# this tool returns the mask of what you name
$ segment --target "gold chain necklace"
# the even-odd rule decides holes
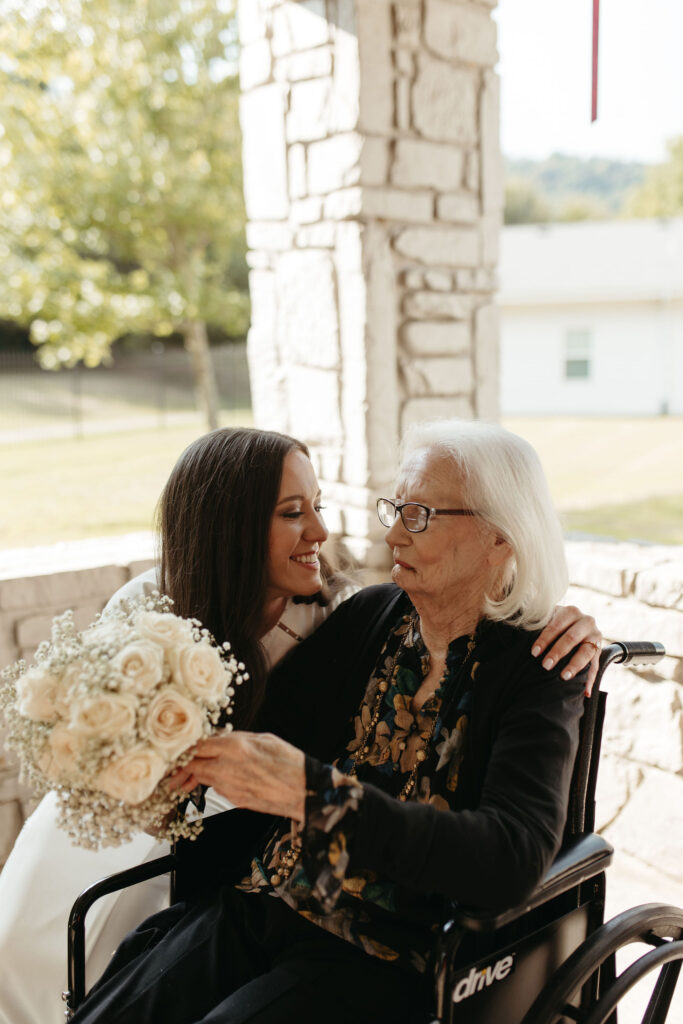
[[[407,637],[413,634],[414,620],[412,618],[410,627],[404,635],[394,657],[394,665],[389,682],[382,680],[378,683],[376,698],[372,714],[362,740],[354,754],[354,761],[346,774],[352,777],[357,777],[358,768],[369,755],[371,748],[370,741],[373,736],[380,718],[382,702],[385,694],[395,683],[400,667],[399,658],[407,641]],[[398,800],[405,802],[415,787],[420,767],[427,759],[429,749],[439,715],[438,707],[432,717],[431,727],[427,736],[423,738],[422,746],[417,750],[415,761],[408,778],[398,794]],[[467,651],[459,669],[459,675],[462,676],[476,649],[475,634],[468,638]],[[440,686],[448,670],[447,666],[439,684]]]

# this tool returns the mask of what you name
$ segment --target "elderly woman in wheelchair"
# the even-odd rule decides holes
[[[185,790],[211,785],[241,809],[212,818],[201,840],[177,850],[182,899],[132,932],[75,1016],[75,1022],[325,1022],[431,1021],[435,971],[443,1015],[468,1021],[478,993],[496,993],[514,976],[529,977],[526,961],[510,946],[523,916],[530,945],[548,922],[537,906],[552,904],[555,918],[577,913],[576,897],[565,893],[598,873],[611,854],[606,844],[580,849],[540,884],[561,844],[579,736],[585,676],[569,679],[564,659],[548,674],[530,653],[530,632],[544,626],[567,585],[562,538],[539,462],[527,443],[497,427],[453,421],[417,427],[406,439],[395,496],[378,501],[378,513],[394,558],[393,584],[369,588],[349,599],[273,672],[252,728],[201,742],[194,758],[174,779]],[[572,932],[556,938],[561,962],[601,919],[599,893]],[[445,928],[456,904],[481,908]],[[489,1024],[507,1024],[522,1017],[489,1009]],[[590,772],[584,764],[577,789],[585,801]]]

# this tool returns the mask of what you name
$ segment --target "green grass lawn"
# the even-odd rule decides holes
[[[206,429],[199,415],[190,422],[134,432],[87,435],[82,439],[60,439],[0,445],[0,548],[13,548],[151,529],[155,504],[171,468],[185,446]],[[509,418],[504,425],[529,439],[539,452],[566,529],[601,536],[683,544],[683,418],[569,418]],[[246,409],[222,414],[222,423],[251,425],[251,411]]]
[[[0,445],[0,475],[2,494],[0,505],[0,548],[20,547],[151,529],[155,504],[172,467],[182,450],[206,429],[198,415],[194,422],[168,428],[87,436],[82,439],[64,439]],[[221,414],[222,425],[251,425],[251,409]]]
[[[626,540],[633,539],[669,544],[683,544],[683,417],[512,417],[504,420],[504,426],[529,440],[538,451],[549,479],[552,494],[566,530]]]

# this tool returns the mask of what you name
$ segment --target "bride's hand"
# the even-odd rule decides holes
[[[235,806],[303,821],[305,800],[305,758],[302,751],[272,734],[237,731],[220,736],[212,737],[197,744],[193,760],[170,776],[171,787],[189,792],[199,783],[211,787],[232,802]]]

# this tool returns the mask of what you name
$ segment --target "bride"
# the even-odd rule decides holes
[[[285,435],[250,429],[224,428],[200,437],[181,454],[160,498],[158,514],[161,556],[158,568],[136,578],[113,595],[105,611],[123,599],[157,587],[173,598],[175,613],[200,619],[220,643],[228,639],[256,682],[262,679],[287,651],[313,632],[333,609],[358,588],[347,579],[332,573],[319,548],[329,534],[323,520],[319,486],[305,444]],[[0,1024],[57,1024],[64,1019],[60,993],[66,986],[66,934],[69,911],[78,893],[98,879],[164,853],[167,848],[143,833],[122,847],[93,852],[74,847],[56,825],[56,796],[49,793],[26,823],[0,876]],[[139,922],[167,904],[168,881],[162,877],[103,898],[89,912],[87,935],[87,987],[96,981],[122,937]],[[594,621],[574,608],[560,609],[537,642],[541,652],[557,641],[548,653],[555,662],[582,639],[599,640]],[[231,805],[209,790],[206,813],[217,813]],[[576,673],[588,662],[589,655],[576,655],[569,667]]]

